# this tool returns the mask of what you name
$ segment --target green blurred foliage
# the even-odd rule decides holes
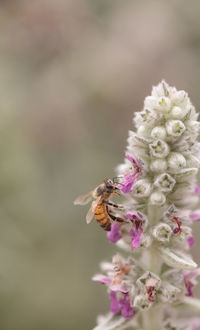
[[[73,207],[73,200],[80,194],[91,190],[106,177],[114,177],[114,167],[122,161],[128,129],[132,129],[132,113],[142,108],[144,97],[150,93],[151,86],[164,78],[171,84],[188,91],[196,108],[200,106],[199,91],[200,69],[200,23],[199,16],[200,4],[198,0],[190,2],[183,0],[174,1],[66,0],[8,0],[0,2],[0,110],[0,224],[0,330],[68,330],[90,329],[94,326],[96,315],[107,311],[109,305],[105,288],[90,281],[91,276],[99,270],[99,261],[110,259],[115,249],[107,240],[104,233],[96,223],[86,226],[85,217],[88,207]],[[198,238],[200,230],[195,223],[196,246],[193,250],[196,260],[200,262],[198,251]]]

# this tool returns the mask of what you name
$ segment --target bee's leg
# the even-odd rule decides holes
[[[127,221],[122,218],[115,216],[112,214],[111,215],[109,211],[108,214],[113,221],[117,221],[122,223],[126,223]]]
[[[106,204],[114,207],[117,208],[123,209],[124,207],[121,205],[116,204],[111,202],[105,201]]]

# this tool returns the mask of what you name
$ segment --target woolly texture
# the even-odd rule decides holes
[[[194,243],[191,226],[193,221],[200,220],[199,210],[196,216],[193,210],[198,203],[197,180],[197,174],[200,164],[199,145],[197,141],[200,126],[197,120],[198,116],[186,92],[177,90],[163,81],[158,86],[153,87],[151,96],[145,98],[143,111],[135,113],[134,118],[136,132],[130,131],[124,163],[117,168],[117,175],[121,180],[118,186],[125,198],[124,210],[115,213],[127,221],[119,224],[114,221],[108,236],[109,240],[131,255],[127,259],[118,254],[113,257],[112,263],[103,263],[102,270],[105,275],[94,277],[95,280],[107,285],[108,290],[111,301],[110,313],[104,317],[100,316],[96,330],[129,329],[165,330],[170,329],[200,329],[200,318],[196,317],[200,312],[200,301],[194,297],[193,287],[196,283],[196,278],[200,273],[188,250]],[[185,316],[185,308],[191,304],[192,309],[187,309],[187,320]]]

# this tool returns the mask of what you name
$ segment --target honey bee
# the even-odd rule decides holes
[[[112,210],[110,210],[110,206],[119,209],[123,209],[123,207],[117,204],[110,202],[109,199],[112,195],[120,195],[119,190],[111,179],[105,179],[103,183],[98,186],[92,191],[77,198],[74,202],[75,205],[84,205],[90,202],[94,198],[95,200],[92,204],[86,216],[86,221],[89,225],[93,218],[95,218],[97,222],[104,230],[109,231],[111,230],[112,221],[125,222],[125,220],[112,214]]]

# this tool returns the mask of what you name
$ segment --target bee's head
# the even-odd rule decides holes
[[[105,179],[104,181],[105,187],[108,193],[110,193],[119,194],[116,192],[120,189],[117,188],[115,183],[110,179]]]
[[[113,181],[110,179],[105,179],[104,182],[105,188],[108,190],[114,190],[115,187]]]
[[[106,186],[106,188],[111,189],[114,187],[114,184],[112,180],[110,179],[105,179],[104,182]]]

